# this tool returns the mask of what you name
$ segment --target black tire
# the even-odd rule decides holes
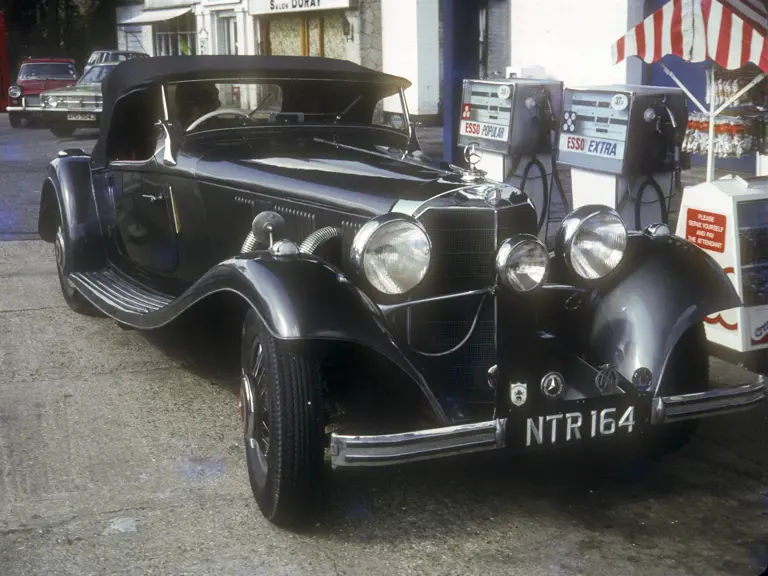
[[[57,137],[61,138],[70,137],[75,133],[76,127],[70,124],[66,123],[55,123],[50,126],[51,132]]]
[[[63,297],[68,306],[77,313],[92,316],[103,316],[103,314],[94,306],[79,292],[74,288],[68,278],[71,264],[68,258],[67,251],[67,244],[65,240],[61,219],[60,215],[56,222],[57,227],[54,245],[58,277]]]
[[[271,336],[255,312],[249,309],[244,321],[241,344],[241,413],[244,429],[244,440],[249,477],[253,494],[262,513],[270,522],[283,527],[297,527],[309,521],[321,499],[321,487],[324,474],[324,430],[321,388],[321,374],[317,360],[301,343],[281,341]]]
[[[24,118],[22,114],[17,112],[9,112],[8,117],[11,127],[16,128],[22,127],[21,126]]]
[[[665,396],[703,392],[709,388],[709,355],[707,351],[705,329],[701,322],[687,331],[677,343],[670,358],[665,379],[670,385],[659,393]],[[660,457],[676,452],[688,444],[698,428],[699,420],[688,420],[676,423],[660,425],[649,437],[651,456]]]

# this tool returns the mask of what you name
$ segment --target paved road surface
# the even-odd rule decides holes
[[[46,162],[63,144],[41,130],[12,131],[0,115],[0,234],[28,239],[0,243],[0,575],[250,575],[333,576],[514,574],[519,575],[755,576],[768,564],[768,409],[706,422],[689,447],[658,464],[643,461],[629,468],[612,459],[583,469],[567,458],[502,460],[492,457],[334,476],[328,513],[305,533],[293,534],[272,527],[262,519],[249,491],[240,436],[232,339],[220,338],[215,326],[185,325],[151,334],[121,330],[110,320],[81,317],[67,309],[59,294],[51,247],[34,238],[39,185]],[[714,379],[732,382],[738,375],[724,363],[713,362]]]

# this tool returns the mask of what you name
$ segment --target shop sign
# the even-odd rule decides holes
[[[690,208],[687,210],[686,231],[686,239],[690,242],[704,249],[715,252],[724,253],[726,237],[726,216],[722,214],[713,213]]]
[[[250,13],[255,15],[260,14],[266,14],[285,13],[316,10],[347,9],[351,8],[354,0],[250,0]]]

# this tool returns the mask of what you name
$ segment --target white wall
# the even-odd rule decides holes
[[[413,85],[405,92],[410,113],[416,115],[426,115],[437,114],[440,91],[439,12],[439,0],[381,0],[382,60],[382,67],[384,72],[407,78]],[[400,110],[389,102],[384,107],[388,110]]]
[[[137,25],[133,26],[117,26],[117,49],[122,50],[137,51],[144,52],[152,56],[154,48],[152,33],[152,26],[143,25]],[[145,5],[137,4],[132,5],[122,6],[116,7],[116,22],[120,22],[138,15],[145,10]]]
[[[157,9],[161,8],[174,7],[187,6],[196,2],[190,0],[145,0],[145,9]]]
[[[510,0],[511,68],[519,73],[522,67],[542,66],[547,76],[563,81],[568,86],[620,83],[641,84],[642,65],[632,59],[616,65],[612,65],[611,46],[615,41],[643,19],[643,0]]]

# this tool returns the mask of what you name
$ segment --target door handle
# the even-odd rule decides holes
[[[163,195],[161,193],[160,195],[142,194],[142,197],[150,200],[151,204],[159,201],[164,201],[165,199]]]

